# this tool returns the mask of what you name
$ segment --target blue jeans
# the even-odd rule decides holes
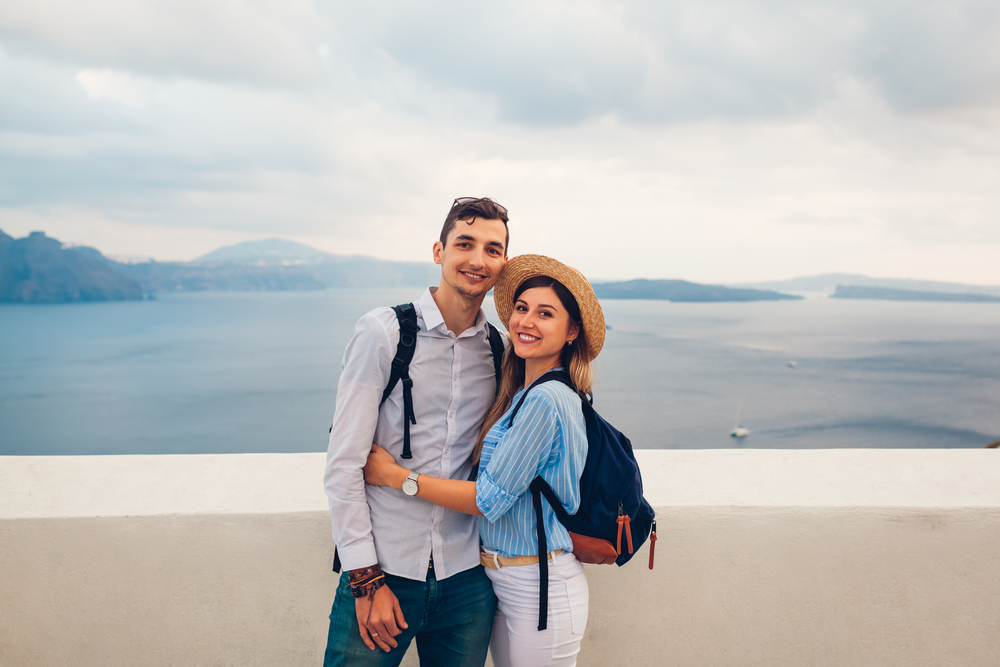
[[[386,574],[386,584],[398,599],[408,628],[395,638],[398,646],[387,653],[378,648],[370,650],[361,639],[355,609],[355,600],[351,594],[347,573],[342,574],[332,609],[324,667],[394,667],[400,664],[411,641],[416,638],[421,667],[481,667],[485,664],[497,601],[491,583],[481,565],[439,581],[430,570],[426,581],[418,581]]]

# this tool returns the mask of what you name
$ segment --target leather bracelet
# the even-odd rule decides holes
[[[375,591],[384,584],[384,574],[379,564],[374,564],[376,565],[349,571],[348,574],[352,595],[357,598],[373,595]]]
[[[375,592],[385,584],[384,575],[380,575],[375,578],[367,581],[363,584],[351,587],[352,597],[359,598],[368,597],[370,601],[373,597]]]

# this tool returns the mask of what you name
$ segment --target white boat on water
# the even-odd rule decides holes
[[[730,434],[731,437],[740,438],[746,437],[750,434],[750,430],[740,425],[742,407],[742,403],[740,403],[738,409],[736,417],[734,421],[734,427]]]

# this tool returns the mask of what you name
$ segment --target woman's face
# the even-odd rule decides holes
[[[572,320],[556,293],[551,287],[536,287],[524,291],[516,300],[510,320],[509,327],[515,354],[522,359],[551,368],[558,366],[561,352],[565,345],[578,337],[579,327]]]

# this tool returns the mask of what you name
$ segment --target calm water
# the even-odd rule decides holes
[[[611,329],[597,366],[599,381],[595,403],[601,413],[644,448],[980,447],[1000,436],[1000,304],[905,303],[813,299],[797,302],[733,304],[683,304],[637,301],[606,301],[604,306]],[[388,289],[287,293],[215,293],[164,295],[155,301],[47,306],[0,305],[0,454],[111,454],[324,451],[342,353],[358,317],[373,307],[415,299],[420,290]],[[741,405],[742,422],[752,433],[739,441],[728,436]]]

